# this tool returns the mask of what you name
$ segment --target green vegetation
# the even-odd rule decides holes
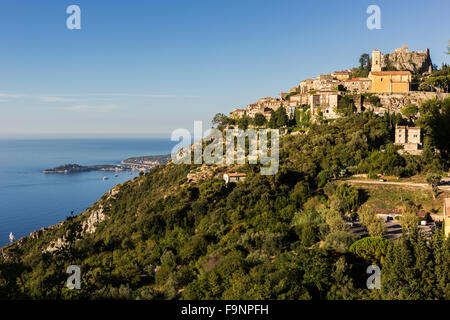
[[[266,125],[267,121],[264,115],[260,113],[257,113],[254,118],[253,121],[255,126],[261,127],[265,125]]]
[[[125,168],[121,166],[115,165],[101,165],[83,166],[76,164],[66,164],[51,169],[47,169],[42,172],[45,173],[76,173],[92,171],[105,171],[124,170]]]
[[[359,59],[360,65],[358,68],[353,68],[350,78],[355,78],[364,77],[362,78],[368,77],[369,73],[371,70],[371,62],[370,55],[367,53],[363,53]]]
[[[397,71],[397,68],[393,66],[390,59],[389,54],[385,54],[384,58],[385,68],[384,66],[383,71]]]
[[[362,94],[362,100],[363,104],[366,99],[371,104],[376,107],[382,107],[382,105],[379,97],[375,95],[372,93],[366,93]]]
[[[417,122],[425,131],[426,137],[424,140],[424,149],[426,150],[427,160],[433,161],[434,154],[434,150],[439,150],[441,155],[439,161],[448,163],[449,159],[450,147],[450,98],[444,99],[446,100],[440,101],[435,99],[429,100],[422,104],[420,108],[420,113],[421,115]]]
[[[450,299],[450,288],[448,279],[450,244],[437,229],[429,242],[418,233],[412,222],[418,207],[411,206],[409,218],[401,219],[407,233],[395,244],[380,237],[371,237],[357,240],[345,221],[358,213],[372,236],[378,236],[383,233],[373,218],[373,212],[364,208],[375,201],[375,194],[337,180],[357,172],[407,175],[448,170],[448,159],[443,156],[447,149],[441,135],[434,131],[436,125],[445,119],[448,102],[432,102],[421,106],[421,121],[429,138],[428,147],[441,148],[441,153],[425,152],[420,156],[400,156],[392,144],[396,118],[387,114],[383,119],[370,112],[350,115],[332,122],[309,124],[307,134],[285,135],[280,142],[280,169],[274,176],[261,176],[258,165],[242,165],[237,170],[247,173],[247,180],[226,186],[221,177],[222,168],[209,166],[214,175],[188,184],[186,174],[201,169],[199,165],[163,165],[117,187],[118,193],[104,195],[90,210],[103,212],[109,219],[98,224],[94,233],[81,232],[88,219],[86,214],[68,218],[62,225],[48,230],[37,239],[27,238],[3,249],[0,260],[0,299],[229,299]],[[368,290],[366,268],[375,263],[383,269],[382,290]],[[65,287],[67,265],[80,265],[82,278],[81,290],[70,290]],[[293,125],[281,111],[273,112],[269,126],[278,127]],[[58,237],[66,241],[52,253],[43,253]],[[216,116],[214,122],[218,127],[230,124],[228,117]],[[398,197],[403,194],[384,191],[385,196]],[[244,120],[237,125],[249,125]],[[424,197],[432,197],[422,191]]]
[[[311,120],[311,112],[310,107],[309,105],[305,105],[303,106],[295,109],[295,123],[298,127],[302,128],[306,128],[310,126]]]
[[[426,78],[419,81],[418,89],[426,91],[438,90],[448,92],[450,84],[450,66],[443,64],[441,70],[434,70],[430,76]]]
[[[391,241],[382,238],[378,236],[374,237],[366,237],[359,240],[355,242],[350,246],[349,251],[354,254],[358,258],[360,258],[366,261],[369,261],[373,264],[380,264],[382,257],[385,257],[392,243]]]
[[[344,95],[339,99],[338,103],[337,110],[341,115],[348,116],[354,113],[355,110],[354,99],[353,95],[352,95],[346,94],[348,95]]]
[[[268,123],[269,128],[281,128],[289,125],[290,123],[285,108],[282,106],[275,111],[272,110],[270,119]]]
[[[298,86],[296,90],[296,91],[291,92],[286,95],[285,99],[286,101],[290,101],[291,96],[296,95],[300,93],[300,86]]]
[[[410,104],[401,109],[401,113],[412,122],[414,121],[416,115],[419,111],[419,109],[416,105]]]

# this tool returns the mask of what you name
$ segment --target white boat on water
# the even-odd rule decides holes
[[[116,172],[115,177],[118,177],[118,174]]]
[[[10,232],[9,239],[11,243],[15,242],[16,241],[15,237],[12,232]]]
[[[105,176],[102,178],[104,181],[110,179]]]

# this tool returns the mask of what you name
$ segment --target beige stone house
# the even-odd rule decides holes
[[[371,83],[372,83],[371,79],[367,78],[361,78],[355,78],[349,79],[344,81],[343,84],[347,91],[354,93],[367,93],[371,91]]]
[[[245,113],[246,111],[246,109],[235,109],[231,112],[230,113],[230,118],[237,119],[241,118]]]
[[[310,91],[314,90],[314,83],[315,79],[309,78],[300,82],[300,93],[307,93]]]
[[[297,106],[304,105],[308,104],[308,94],[306,93],[299,93],[301,94],[297,94],[290,97],[290,102],[289,106]]]
[[[334,71],[332,74],[332,75],[335,79],[343,81],[344,80],[346,80],[350,78],[351,72],[349,71]]]
[[[224,180],[226,184],[232,183],[236,183],[241,181],[245,181],[247,175],[244,173],[225,173],[223,176]]]
[[[404,146],[402,152],[405,152],[416,155],[422,153],[422,147],[421,128],[417,127],[400,126],[396,126],[395,137],[395,144]]]
[[[335,91],[321,91],[314,94],[309,95],[309,99],[308,103],[311,109],[311,114],[313,117],[315,120],[321,111],[324,119],[335,119],[341,117],[337,113],[337,109],[339,98],[339,93]]]

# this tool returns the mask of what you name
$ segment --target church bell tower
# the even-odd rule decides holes
[[[381,71],[381,54],[380,50],[373,50],[372,53],[372,64],[371,71]]]

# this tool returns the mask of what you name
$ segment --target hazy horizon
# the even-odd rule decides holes
[[[171,133],[160,133],[138,134],[121,134],[115,133],[93,134],[89,133],[85,134],[76,133],[56,134],[49,134],[41,133],[35,134],[29,133],[31,134],[4,134],[0,135],[0,140],[42,140],[49,139],[47,140],[66,139],[166,139],[170,141]]]
[[[381,30],[369,30],[366,25],[368,7],[373,1],[332,2],[326,1],[305,2],[288,0],[278,1],[167,1],[131,3],[124,1],[75,1],[81,10],[81,30],[70,30],[66,28],[67,8],[73,1],[44,0],[37,2],[21,2],[5,0],[0,3],[1,66],[0,87],[0,137],[66,135],[151,136],[168,134],[177,128],[191,128],[195,120],[202,120],[206,127],[217,112],[227,114],[237,107],[244,107],[261,97],[276,96],[309,77],[357,66],[360,55],[377,48],[386,54],[406,44],[411,51],[430,49],[432,61],[439,66],[448,61],[447,50],[450,21],[446,18],[450,8],[449,1],[376,1],[381,10]]]

